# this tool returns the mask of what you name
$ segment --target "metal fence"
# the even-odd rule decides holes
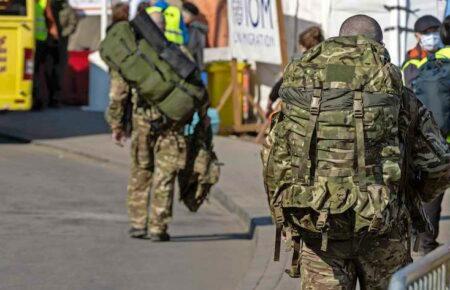
[[[450,290],[450,243],[441,247],[424,257],[400,270],[393,275],[389,288],[389,290]]]

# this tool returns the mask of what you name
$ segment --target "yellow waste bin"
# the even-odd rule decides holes
[[[226,90],[231,84],[231,61],[216,61],[218,62],[213,62],[206,65],[206,70],[208,74],[208,89],[211,105],[214,108],[218,106]],[[220,119],[220,133],[223,134],[229,133],[233,131],[234,120],[233,99],[230,96],[219,113]],[[246,65],[245,63],[238,63],[238,83],[242,85],[243,71]]]
[[[32,105],[32,84],[34,65],[34,49],[35,45],[34,30],[34,14],[35,4],[34,0],[0,0],[0,102],[0,110],[29,110]]]

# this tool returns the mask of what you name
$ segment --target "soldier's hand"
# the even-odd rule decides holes
[[[208,128],[211,124],[211,120],[209,116],[206,115],[203,119],[203,126],[204,128]]]
[[[55,25],[51,25],[48,32],[49,32],[50,35],[56,40],[60,39],[59,38],[59,34],[57,28],[57,26]]]
[[[122,130],[113,130],[112,134],[112,138],[116,145],[123,147],[126,140],[125,132]]]

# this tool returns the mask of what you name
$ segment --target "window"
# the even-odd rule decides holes
[[[26,16],[26,0],[0,0],[0,16],[9,16],[7,15],[14,16]]]

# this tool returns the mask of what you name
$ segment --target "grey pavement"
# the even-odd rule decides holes
[[[190,290],[207,289],[227,290],[234,289],[246,272],[251,259],[252,241],[248,240],[245,230],[237,216],[231,214],[214,200],[207,204],[196,214],[189,213],[180,203],[176,202],[174,221],[171,225],[172,243],[153,243],[148,240],[138,240],[127,238],[128,227],[125,203],[128,171],[121,167],[98,162],[72,154],[30,144],[15,144],[3,139],[0,143],[0,182],[2,190],[0,208],[0,290],[129,290],[160,289],[167,290],[186,289]]]
[[[267,289],[295,289],[299,288],[299,282],[283,274],[285,268],[289,266],[291,253],[283,254],[281,263],[273,263],[272,254],[274,242],[274,229],[271,224],[262,182],[262,170],[259,158],[259,145],[231,138],[217,137],[215,141],[215,147],[220,160],[224,163],[220,182],[215,188],[213,194],[214,199],[220,202],[225,208],[234,213],[246,224],[245,235],[253,237],[251,244],[252,257],[243,276],[238,285],[237,289],[245,290],[254,289],[262,290]],[[33,140],[34,144],[58,151],[74,153],[78,156],[84,156],[91,160],[96,160],[105,167],[109,164],[122,168],[126,173],[129,158],[128,147],[122,148],[116,146],[111,142],[108,129],[103,120],[102,114],[82,111],[77,109],[66,108],[58,110],[49,110],[42,112],[18,113],[11,113],[0,115],[0,133],[28,140]],[[450,195],[448,191],[443,203],[444,207],[439,240],[443,242],[450,241]]]

